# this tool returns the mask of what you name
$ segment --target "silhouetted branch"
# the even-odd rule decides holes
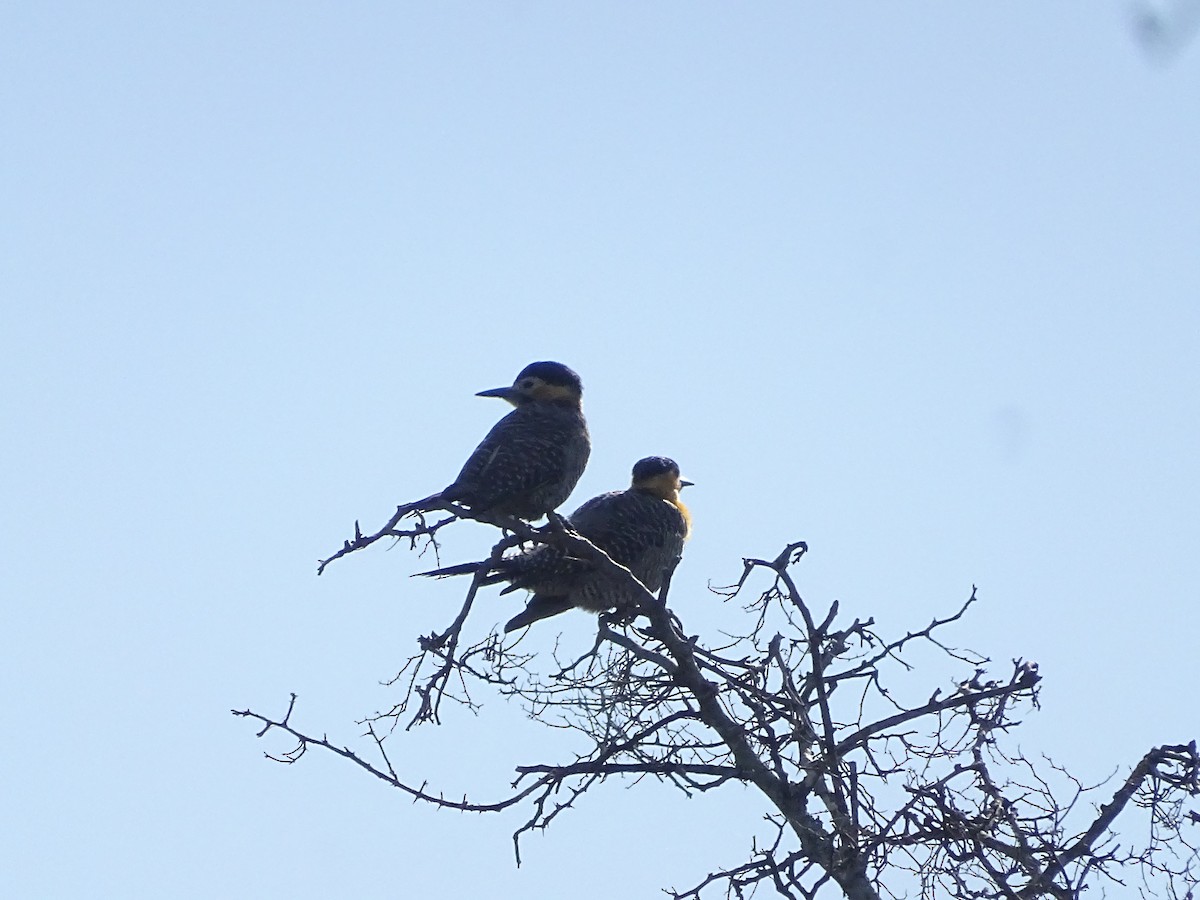
[[[382,538],[408,539],[414,549],[419,538],[426,538],[437,552],[436,532],[446,525],[461,518],[475,518],[466,508],[454,503],[443,501],[436,494],[424,500],[399,506],[386,524],[373,534],[363,536],[358,520],[354,521],[354,538],[344,541],[342,548],[328,558],[319,561],[317,575],[321,575],[329,564],[353,552],[364,549]],[[433,523],[428,523],[425,518],[426,513],[440,510],[447,511],[452,515]],[[398,523],[408,516],[416,518],[416,524],[411,530],[397,529]]]
[[[367,761],[348,748],[335,746],[325,736],[317,738],[300,731],[289,723],[298,696],[292,693],[287,711],[282,719],[274,720],[250,710],[231,710],[232,715],[254,719],[263,723],[263,728],[256,735],[261,738],[274,728],[286,733],[297,741],[296,747],[279,755],[263,754],[269,759],[287,764],[298,762],[310,746],[329,751],[349,761],[370,774],[418,800],[441,807],[470,812],[498,812],[513,806],[535,793],[543,784],[539,782],[512,796],[496,803],[480,804],[446,799],[443,795],[427,793],[424,782],[418,787],[399,781],[385,753],[382,757],[386,768],[381,768]],[[369,731],[378,749],[382,752],[382,738]]]
[[[279,721],[245,710],[234,713],[291,736],[297,745],[269,758],[291,764],[311,747],[332,752],[421,802],[472,812],[499,812],[521,805],[528,814],[512,835],[519,864],[521,836],[545,828],[606,780],[660,779],[691,795],[735,783],[758,791],[770,808],[771,839],[753,842],[749,861],[714,871],[687,892],[668,892],[678,900],[697,900],[715,891],[741,899],[761,886],[781,896],[810,900],[827,888],[853,900],[898,896],[902,877],[915,878],[923,898],[1076,898],[1090,885],[1138,868],[1170,897],[1182,898],[1197,885],[1196,821],[1197,745],[1164,745],[1149,752],[1094,815],[1079,802],[1094,792],[1051,761],[1037,765],[1005,745],[1022,712],[1036,708],[1041,675],[1034,663],[1015,658],[1005,679],[989,679],[984,656],[952,646],[943,636],[977,600],[975,590],[955,613],[890,639],[878,633],[873,617],[841,623],[836,601],[816,612],[800,593],[791,571],[808,550],[803,542],[790,543],[772,560],[746,558],[736,584],[714,591],[735,599],[765,574],[766,586],[745,604],[750,628],[715,648],[690,635],[666,603],[669,576],[658,597],[555,515],[540,529],[518,520],[490,521],[507,531],[475,574],[457,614],[447,628],[429,635],[389,684],[401,693],[392,708],[363,720],[378,762],[291,726],[295,697]],[[636,606],[601,616],[589,649],[561,661],[556,647],[549,667],[494,632],[471,644],[462,639],[482,580],[495,561],[520,543],[549,543],[639,587]],[[519,703],[533,720],[578,734],[586,746],[569,761],[516,764],[511,795],[491,804],[449,799],[396,772],[385,747],[400,721],[440,723],[444,699],[476,708],[471,691],[485,689]],[[901,699],[916,672],[905,656],[917,643],[937,651],[958,676],[917,686],[919,701]],[[1115,838],[1117,823],[1140,809],[1148,815],[1148,838],[1138,849]],[[327,562],[386,537],[411,537],[397,530],[401,511],[376,535],[359,535]],[[470,513],[457,507],[433,529]]]

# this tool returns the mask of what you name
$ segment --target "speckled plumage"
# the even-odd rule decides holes
[[[687,534],[687,522],[676,505],[650,493],[633,488],[594,496],[571,515],[569,521],[578,532],[627,568],[651,591],[660,590],[666,573],[681,555]],[[597,612],[636,604],[641,593],[618,574],[598,568],[592,562],[571,558],[556,547],[545,545],[502,562],[504,580],[511,581],[506,591],[522,587],[535,592],[524,611],[507,623],[505,630],[509,632],[573,607]]]
[[[534,521],[565,502],[585,469],[590,453],[590,440],[580,401],[582,388],[577,375],[559,363],[538,362],[526,367],[518,376],[512,388],[484,392],[480,395],[503,397],[517,407],[495,424],[467,461],[455,481],[439,494],[442,499],[464,503],[474,511],[511,515]]]
[[[628,490],[605,493],[587,501],[568,518],[573,528],[628,569],[652,592],[662,587],[666,573],[679,559],[691,525],[687,512],[677,496],[681,486],[688,483],[680,480],[678,465],[664,457],[643,458],[634,468],[634,482]],[[523,588],[534,593],[525,610],[506,624],[505,631],[512,631],[543,618],[577,607],[596,612],[635,605],[642,594],[623,577],[587,560],[569,556],[563,549],[550,545],[541,546],[500,559],[480,581],[485,584],[509,581],[503,593]],[[486,563],[470,563],[423,573],[429,576],[476,573]]]
[[[533,520],[556,508],[566,500],[582,475],[590,454],[590,440],[581,410],[552,403],[532,403],[513,410],[495,425],[468,459],[455,481],[441,493],[444,499],[462,502],[478,512],[502,513]]]

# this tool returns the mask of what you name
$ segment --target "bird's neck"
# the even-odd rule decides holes
[[[692,520],[690,512],[686,505],[680,501],[677,491],[674,498],[668,499],[668,502],[672,503],[679,511],[684,521],[685,526],[684,539],[690,538],[692,524]]]
[[[635,485],[634,489],[658,498],[674,506],[680,513],[685,523],[685,540],[690,534],[692,521],[690,512],[686,505],[682,503],[679,492],[675,487],[664,480],[650,479],[645,482]]]

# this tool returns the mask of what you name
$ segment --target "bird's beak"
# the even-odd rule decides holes
[[[512,403],[512,399],[516,393],[515,389],[511,386],[496,388],[478,392],[475,396],[482,397],[498,398],[508,400]]]
[[[694,486],[694,482],[680,478],[680,487]]]

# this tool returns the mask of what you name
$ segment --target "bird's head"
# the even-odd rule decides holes
[[[526,366],[518,375],[512,385],[478,392],[477,396],[502,398],[516,407],[531,402],[559,402],[579,406],[582,392],[582,384],[578,374],[564,364],[548,361],[539,361]]]
[[[691,517],[690,512],[680,499],[680,490],[694,483],[681,478],[679,468],[676,462],[670,458],[659,456],[642,458],[633,467],[631,489],[647,493],[660,498],[676,507],[683,517],[685,526],[685,540],[691,530]]]
[[[642,458],[634,465],[632,473],[632,489],[653,494],[670,502],[677,502],[681,488],[694,484],[681,478],[679,467],[675,461],[669,458],[660,456]]]

